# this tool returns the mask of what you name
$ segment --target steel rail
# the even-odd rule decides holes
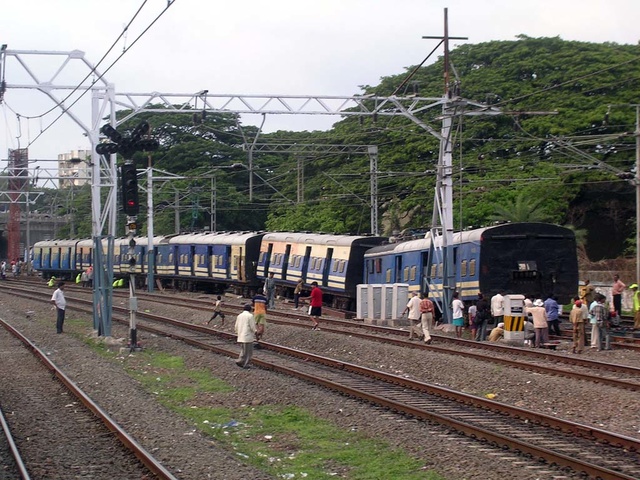
[[[640,442],[632,438],[534,412],[444,388],[412,380],[360,366],[264,342],[264,348],[281,352],[289,356],[296,356],[306,362],[310,361],[326,365],[334,365],[334,368],[380,380],[399,386],[484,409],[507,414],[514,418],[523,419],[579,436],[588,438],[593,441],[598,441],[630,451],[640,451]],[[300,372],[256,358],[254,364],[266,368],[291,374],[349,395],[364,399],[387,408],[420,418],[429,418],[449,426],[467,435],[486,440],[557,463],[602,479],[628,479],[635,478],[607,468],[591,464],[575,458],[540,447],[468,424],[450,417],[446,417],[376,395]],[[223,352],[227,355],[235,355],[235,351],[218,347],[181,335],[139,325],[139,328],[180,339],[190,344],[204,349]],[[179,328],[202,333],[210,333],[212,329],[156,315],[141,314],[141,316],[162,321]],[[215,332],[219,336],[234,339],[234,335]],[[117,310],[127,311],[124,307]]]
[[[263,348],[288,356],[293,356],[305,362],[312,362],[347,372],[381,381],[404,388],[447,399],[463,404],[508,415],[514,418],[523,419],[571,434],[631,451],[640,451],[640,442],[632,438],[560,419],[555,417],[508,405],[445,388],[364,367],[299,350],[261,341]],[[603,479],[632,479],[632,477],[604,467],[596,466],[572,457],[510,437],[442,415],[399,402],[355,388],[271,362],[255,357],[251,360],[257,366],[296,377],[350,396],[362,399],[374,404],[418,418],[431,420],[450,427],[471,437],[482,439],[542,458]],[[168,336],[199,348],[235,356],[236,352],[192,338],[139,324],[139,328],[151,331],[156,334]],[[209,328],[156,315],[142,315],[183,329],[206,333],[212,333]],[[236,336],[225,332],[215,332],[219,336],[234,342]]]
[[[30,476],[25,466],[18,448],[15,443],[9,426],[7,422],[3,412],[0,407],[0,424],[8,442],[10,451],[13,458],[16,463],[16,467],[20,473],[22,480],[30,480]]]
[[[404,339],[397,339],[350,331],[349,335],[363,339],[405,347],[423,349],[446,354],[453,354],[477,360],[486,361],[519,369],[557,376],[562,376],[635,391],[640,390],[640,384],[632,381],[602,376],[595,376],[585,373],[560,369],[554,366],[548,366],[485,355],[479,353],[460,350],[453,350],[437,345],[427,345],[420,343],[412,343]],[[534,350],[483,342],[478,342],[441,336],[433,336],[438,340],[446,343],[457,344],[472,348],[530,358],[534,360],[541,360],[598,370],[607,371],[622,375],[630,375],[640,378],[640,368],[631,366],[604,362],[576,357],[569,357],[552,354],[540,349]],[[364,329],[396,336],[401,335],[406,335],[406,331],[391,327],[368,325],[346,320],[325,319],[323,323],[323,330],[333,333],[344,334],[344,330],[334,328],[326,325],[337,325],[349,328]],[[211,311],[210,302],[193,299],[167,298],[161,295],[149,294],[141,294],[140,299],[149,296],[155,302],[172,304],[183,303],[190,308],[206,311]],[[269,317],[271,323],[295,326],[300,326],[300,323]],[[297,315],[286,312],[276,312],[278,316],[294,317]],[[83,300],[79,298],[74,298],[78,302]]]
[[[47,357],[45,353],[41,350],[19,331],[11,325],[0,318],[0,324],[8,331],[23,343],[64,386],[76,397],[80,400],[82,404],[96,415],[104,424],[108,429],[116,435],[123,445],[127,447],[145,466],[161,480],[179,480],[170,472],[148,452],[131,436],[123,429],[98,405],[85,393]]]

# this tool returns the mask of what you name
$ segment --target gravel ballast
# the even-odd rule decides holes
[[[239,370],[230,358],[196,350],[179,342],[138,331],[140,339],[145,346],[184,358],[189,368],[208,368],[217,377],[233,386],[235,394],[214,396],[210,400],[230,408],[254,404],[296,405],[345,429],[354,430],[381,439],[423,460],[425,469],[432,469],[449,479],[579,478],[452,433],[442,427],[404,418],[287,377],[258,369]],[[268,324],[265,340],[332,357],[478,395],[496,394],[496,400],[631,436],[640,439],[639,404],[636,393],[582,381],[537,374],[462,357],[368,342],[354,337],[313,330],[306,329]],[[97,401],[148,450],[161,460],[177,477],[185,479],[223,478],[227,479],[272,478],[241,462],[233,452],[222,449],[187,421],[157,403],[155,398],[125,372],[123,367],[100,356],[83,342],[81,337],[90,335],[91,318],[69,309],[68,318],[85,320],[82,327],[66,327],[67,334],[55,335],[55,313],[45,304],[9,295],[0,290],[2,317],[22,330]],[[207,314],[184,307],[162,305],[141,301],[139,308],[188,321],[203,322]],[[622,351],[586,352],[585,356],[615,363],[640,364],[637,353]],[[112,336],[126,338],[128,329],[114,322]],[[226,329],[231,332],[234,318],[228,315]]]

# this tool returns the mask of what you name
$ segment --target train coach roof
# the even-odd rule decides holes
[[[52,240],[48,240],[36,242],[33,246],[37,248],[50,247],[73,247],[81,240],[77,239],[54,239]]]
[[[148,237],[146,236],[135,236],[134,239],[136,246],[145,246],[149,244]],[[120,245],[120,246],[124,245],[128,246],[131,239],[127,236],[124,237],[120,237],[114,240],[115,245]],[[162,236],[153,236],[153,246],[158,245],[166,237]]]
[[[79,241],[78,241],[76,246],[79,247],[83,248],[84,247],[93,247],[94,241],[93,239],[84,239]]]
[[[177,235],[163,239],[162,244],[194,244],[215,245],[219,244],[226,245],[240,245],[244,244],[249,240],[253,238],[260,238],[265,234],[253,231],[241,232],[213,232]]]
[[[395,253],[400,253],[414,251],[421,251],[431,248],[432,242],[431,234],[429,232],[424,238],[375,247],[367,251],[365,257],[375,256],[392,252]],[[476,242],[480,241],[483,233],[489,227],[472,230],[459,232],[453,234],[453,244]],[[441,245],[442,239],[438,238],[435,243]]]
[[[262,242],[271,242],[292,243],[314,245],[325,245],[348,246],[356,244],[365,244],[369,242],[373,245],[378,245],[387,238],[385,237],[341,235],[316,233],[286,232],[265,233]]]

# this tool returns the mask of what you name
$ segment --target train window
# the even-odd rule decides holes
[[[263,264],[264,262],[264,260],[265,252],[260,252],[259,257],[259,261],[258,259],[259,264]]]
[[[437,265],[433,264],[431,266],[431,270],[430,277],[432,278],[436,277],[437,269]]]
[[[469,263],[469,274],[472,278],[473,277],[476,275],[476,259],[472,259]]]
[[[410,279],[411,281],[415,281],[416,279],[416,274],[417,268],[416,266],[412,266],[410,270]]]
[[[409,277],[409,267],[404,267],[403,272],[403,281],[406,282],[408,281]]]
[[[334,261],[333,263],[332,270],[333,272],[337,272],[339,265],[339,261]]]
[[[339,272],[342,273],[344,273],[346,265],[346,261],[342,260],[340,263],[340,268]]]
[[[387,268],[385,278],[386,283],[391,283],[391,270]]]
[[[296,256],[295,262],[295,266],[296,268],[300,268],[301,258],[301,256]]]
[[[375,272],[379,274],[381,273],[382,269],[382,261],[379,257],[378,259],[375,259]]]
[[[461,261],[460,270],[460,277],[464,277],[467,276],[467,262],[468,261],[465,260]]]

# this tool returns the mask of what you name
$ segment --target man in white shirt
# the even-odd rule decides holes
[[[241,350],[236,363],[240,368],[247,368],[253,353],[253,343],[255,339],[256,326],[254,316],[251,312],[252,308],[252,304],[246,304],[242,313],[240,313],[237,317],[235,325],[235,331],[237,335],[237,341],[241,346]]]
[[[402,314],[403,315],[408,313],[409,327],[409,340],[413,340],[414,330],[418,339],[423,333],[421,329],[421,313],[420,306],[421,300],[419,296],[418,292],[413,292],[411,298],[408,302]]]
[[[504,301],[503,292],[502,290],[491,298],[491,313],[496,323],[500,323],[504,321]]]
[[[63,325],[65,318],[66,301],[63,290],[64,290],[64,282],[58,282],[57,288],[52,295],[51,302],[54,306],[57,311],[57,315],[56,328],[58,334],[63,333]]]

